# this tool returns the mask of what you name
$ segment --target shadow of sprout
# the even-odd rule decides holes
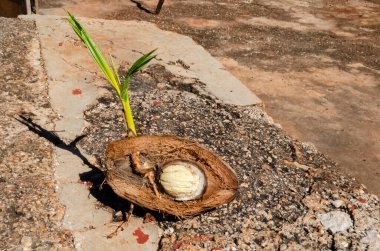
[[[68,151],[75,155],[81,159],[85,165],[89,166],[92,169],[98,169],[98,168],[89,162],[87,158],[83,155],[77,147],[77,143],[85,137],[88,135],[81,135],[77,137],[71,142],[68,144],[63,141],[55,132],[49,131],[43,128],[39,125],[34,122],[31,118],[28,118],[23,115],[19,115],[19,118],[15,118],[17,121],[23,124],[28,127],[29,130],[37,135],[46,139],[55,145],[55,146]]]
[[[105,181],[105,172],[100,168],[90,163],[86,157],[81,153],[77,146],[78,142],[88,135],[81,135],[77,137],[71,142],[67,144],[53,131],[49,131],[37,124],[30,118],[23,115],[19,115],[19,118],[14,118],[23,125],[27,126],[30,131],[47,140],[57,147],[67,151],[80,158],[91,170],[79,174],[80,181],[92,183],[92,185],[89,189],[90,194],[105,206],[107,206],[113,209],[115,213],[121,211],[122,215],[122,220],[126,220],[126,212],[128,212],[131,206],[130,202],[123,198],[119,197]],[[136,205],[132,213],[136,216],[143,217],[148,213],[152,215],[157,221],[172,221],[177,219],[174,216],[166,215],[143,208]],[[114,220],[116,220],[114,213]]]

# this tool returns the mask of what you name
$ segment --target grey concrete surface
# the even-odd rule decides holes
[[[255,95],[244,85],[237,79],[224,69],[223,65],[209,54],[203,47],[195,43],[191,38],[171,32],[161,30],[151,23],[134,21],[121,21],[81,18],[82,23],[86,26],[105,54],[110,54],[114,56],[116,65],[124,66],[139,57],[141,53],[145,53],[155,48],[158,48],[158,63],[165,65],[169,71],[174,74],[192,78],[197,78],[201,81],[206,84],[206,90],[212,95],[220,99],[229,104],[242,105],[251,105],[261,103],[260,99]],[[71,54],[71,62],[59,57],[55,59],[56,64],[47,66],[49,72],[52,72],[53,79],[60,75],[63,76],[73,76],[72,81],[78,77],[83,79],[86,74],[80,74],[76,75],[75,72],[94,72],[94,67],[89,71],[84,71],[84,65],[89,64],[90,56],[79,59],[77,57],[82,54],[74,53],[71,47],[63,46],[58,46],[60,42],[66,45],[73,42],[68,36],[74,39],[64,18],[55,16],[40,16],[36,15],[32,17],[37,21],[38,27],[44,27],[42,32],[50,32],[50,35],[55,37],[55,47],[50,47],[46,50],[54,50],[62,52],[62,54]],[[67,66],[76,59],[77,69],[68,70]],[[55,67],[59,64],[59,68]]]
[[[59,196],[61,201],[66,206],[63,222],[63,227],[66,229],[76,231],[81,231],[89,227],[100,227],[107,223],[112,222],[112,215],[107,211],[101,208],[96,208],[96,199],[90,196],[87,185],[79,181],[79,174],[89,169],[81,163],[83,162],[71,153],[65,150],[60,149],[56,147],[54,152],[55,154],[55,176],[57,183]],[[52,95],[51,98],[55,98]]]
[[[116,223],[110,224],[78,234],[78,233],[73,234],[76,240],[76,250],[84,250],[99,251],[112,250],[149,251],[157,249],[159,242],[157,226],[152,223],[143,224],[142,219],[136,218],[132,218],[131,220],[119,234],[112,238],[105,237],[112,231],[120,225],[120,223]]]

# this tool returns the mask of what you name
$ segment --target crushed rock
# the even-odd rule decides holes
[[[340,211],[335,211],[323,214],[322,213],[320,220],[325,229],[329,230],[333,233],[345,231],[352,227],[353,223],[350,217],[347,213]]]
[[[363,250],[364,249],[368,246],[368,250],[380,250],[380,236],[377,230],[373,229],[370,230],[368,230],[365,237],[363,237],[360,241],[360,246]]]
[[[168,218],[159,219],[159,223],[165,233],[161,241],[161,250],[260,250],[264,249],[295,250],[317,250],[371,248],[375,243],[362,238],[367,235],[367,229],[379,229],[379,201],[377,197],[366,193],[361,185],[351,178],[344,176],[335,169],[335,164],[318,151],[310,144],[301,144],[288,136],[277,126],[270,123],[267,116],[257,106],[242,107],[223,104],[199,91],[203,84],[196,80],[183,79],[167,72],[163,66],[152,65],[147,70],[136,75],[131,84],[131,98],[138,134],[174,135],[192,140],[217,154],[235,170],[240,182],[239,192],[235,200],[214,210],[190,219],[175,220]],[[98,99],[98,103],[88,109],[84,114],[88,125],[84,131],[87,136],[81,143],[81,147],[89,154],[96,157],[101,169],[105,148],[109,142],[126,136],[123,127],[121,108],[111,89],[104,84],[105,94]],[[352,226],[346,231],[334,233],[322,225],[320,215],[336,210],[336,200],[341,200],[340,210],[352,220]]]

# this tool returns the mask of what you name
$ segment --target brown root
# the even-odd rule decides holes
[[[128,213],[128,216],[126,220],[122,221],[120,225],[118,226],[117,227],[113,232],[108,235],[107,234],[107,239],[115,237],[118,234],[119,230],[122,231],[124,230],[123,226],[129,222],[133,214],[134,206],[135,205],[131,203],[130,206]]]

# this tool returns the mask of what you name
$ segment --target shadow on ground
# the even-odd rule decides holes
[[[91,170],[89,171],[78,174],[81,181],[86,182],[90,182],[92,185],[89,190],[92,196],[105,206],[112,208],[116,212],[122,212],[122,220],[127,220],[126,214],[130,209],[131,203],[117,195],[105,181],[105,174],[102,169],[90,163],[87,159],[76,146],[78,142],[87,136],[85,135],[80,135],[67,145],[56,133],[45,129],[36,123],[30,118],[20,114],[19,117],[15,119],[22,124],[28,127],[30,131],[47,140],[55,146],[67,151],[80,158]],[[147,213],[148,213],[154,217],[157,221],[175,221],[178,219],[173,216],[163,214],[142,208],[135,204],[133,211],[134,216],[145,217]]]

